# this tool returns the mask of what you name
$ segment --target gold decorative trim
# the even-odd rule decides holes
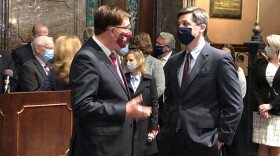
[[[0,107],[0,113],[4,118],[5,116],[5,115],[2,111]]]
[[[37,105],[27,105],[23,106],[23,108],[18,112],[17,113],[17,114],[21,114],[25,108],[30,108],[41,107],[45,107],[60,106],[67,106],[65,107],[69,110],[72,110],[68,107],[67,103],[62,103],[60,104],[51,104]]]
[[[19,115],[23,112],[25,108],[32,108],[41,107],[45,107],[60,106],[66,106],[66,108],[70,111],[72,110],[68,107],[67,103],[61,103],[59,104],[51,104],[35,105],[27,105],[23,106],[23,108],[18,112],[16,113],[18,114],[17,121],[17,129],[19,129],[20,120]],[[16,141],[17,139],[17,145],[16,150],[17,148],[17,155],[19,151],[19,130],[17,130],[17,136]],[[71,114],[71,118],[70,120],[72,120],[72,112]],[[69,121],[71,122],[73,121]]]

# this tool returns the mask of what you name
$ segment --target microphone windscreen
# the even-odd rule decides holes
[[[7,69],[4,71],[4,75],[8,76],[13,77],[13,71],[11,69]]]

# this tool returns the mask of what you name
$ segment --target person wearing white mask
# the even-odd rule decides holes
[[[51,68],[51,64],[49,62],[54,56],[54,43],[50,37],[46,36],[39,36],[33,41],[33,45],[34,53],[35,58],[29,60],[25,62],[22,66],[21,71],[19,77],[19,82],[20,91],[24,92],[33,91],[37,90],[47,75]]]
[[[129,90],[132,97],[142,96],[143,101],[142,101],[141,105],[146,106],[150,106],[152,109],[151,115],[149,119],[139,120],[134,120],[135,126],[134,136],[133,149],[133,156],[146,156],[154,154],[158,152],[156,140],[155,138],[158,132],[158,97],[156,84],[155,80],[152,76],[148,74],[144,68],[145,64],[145,58],[141,50],[137,49],[132,49],[134,50],[129,50],[124,60],[127,73],[125,75],[128,85]]]
[[[279,156],[280,154],[280,117],[280,95],[279,97],[280,89],[280,78],[279,61],[280,39],[280,35],[273,35],[275,34],[267,36],[267,44],[265,50],[267,56],[267,60],[258,60],[255,67],[252,78],[252,94],[254,99],[255,109],[256,112],[253,113],[253,142],[259,144],[258,151],[258,156]]]

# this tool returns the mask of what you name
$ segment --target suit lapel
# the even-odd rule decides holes
[[[46,77],[46,73],[43,68],[42,66],[36,58],[34,59],[32,59],[35,66],[38,71],[40,72],[43,77]]]
[[[117,79],[121,86],[127,94],[130,99],[130,94],[128,93],[127,86],[127,82],[126,84],[125,80],[121,67],[120,69],[120,64],[118,63],[119,64],[119,68],[123,77],[124,83],[125,84],[123,84],[121,79],[119,75],[115,69],[113,64],[109,58],[107,56],[102,50],[96,42],[91,38],[90,38],[88,42],[89,42],[89,46],[96,50],[97,53],[100,59],[105,62],[106,65],[112,73]],[[117,60],[119,60],[115,53],[113,54],[116,56]]]
[[[175,87],[175,88],[179,88],[177,89],[180,90],[180,86],[179,83],[180,79],[178,79],[178,76],[180,72],[181,66],[184,62],[185,54],[186,56],[186,51],[182,51],[179,55],[178,53],[178,59],[174,65],[175,67],[173,68],[178,70],[174,72],[177,72],[174,74],[176,78],[175,82],[174,80],[175,84],[174,83]]]
[[[144,80],[144,75],[142,75],[140,81],[139,85],[136,90],[135,95],[139,94],[142,90],[146,88],[146,82]]]
[[[275,74],[273,81],[273,87],[275,84],[279,84],[280,76],[280,71],[279,66]]]
[[[195,78],[199,73],[204,66],[208,59],[209,53],[208,46],[210,46],[206,43],[204,47],[201,51],[197,58],[197,60],[196,60],[194,65],[189,74],[189,76],[187,80],[187,84],[185,88],[182,89],[182,91],[185,91],[189,86]]]

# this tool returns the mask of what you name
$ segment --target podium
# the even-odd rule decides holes
[[[36,92],[14,93],[0,95],[0,156],[59,156],[66,155],[69,147],[72,128],[72,116],[70,104],[70,91],[56,91],[52,92]]]

